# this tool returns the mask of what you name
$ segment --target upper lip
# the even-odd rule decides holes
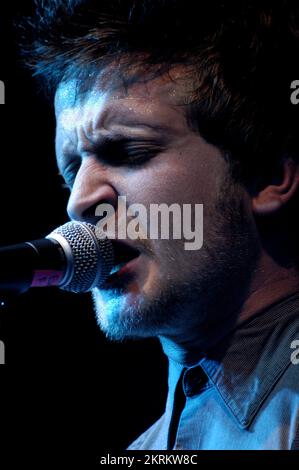
[[[116,240],[111,240],[113,246],[114,252],[114,265],[117,265],[121,263],[128,262],[133,259],[139,256],[140,252],[139,250],[131,245],[124,241]]]

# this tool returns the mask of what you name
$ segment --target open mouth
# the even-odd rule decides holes
[[[133,247],[122,241],[116,240],[114,241],[112,240],[114,251],[114,265],[111,272],[110,276],[118,272],[123,268],[129,263],[140,255],[140,251]]]

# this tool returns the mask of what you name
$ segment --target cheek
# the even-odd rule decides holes
[[[200,166],[188,168],[170,161],[168,164],[158,164],[154,167],[144,169],[126,176],[124,183],[121,188],[122,194],[126,195],[128,203],[140,203],[147,206],[150,204],[160,204],[164,203],[169,205],[174,203],[181,204],[208,204],[213,200],[217,193],[218,177],[211,172],[202,171]]]

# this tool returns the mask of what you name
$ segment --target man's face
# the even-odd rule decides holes
[[[217,322],[226,310],[223,305],[220,312],[219,306],[233,300],[232,290],[239,281],[239,293],[242,292],[242,274],[249,266],[251,238],[253,230],[247,193],[230,180],[228,164],[218,149],[204,141],[202,137],[187,126],[186,107],[182,104],[187,92],[187,85],[178,73],[175,80],[165,76],[143,83],[135,83],[127,90],[107,91],[97,85],[86,95],[74,99],[74,82],[60,84],[55,101],[57,124],[56,144],[58,165],[71,190],[68,211],[71,218],[96,223],[95,208],[102,203],[110,203],[118,213],[118,196],[125,196],[127,205],[140,204],[149,210],[151,204],[190,204],[193,210],[196,204],[203,204],[203,248],[196,250],[185,250],[184,239],[159,239],[125,240],[123,244],[112,243],[125,252],[127,246],[135,248],[138,254],[125,268],[112,275],[101,289],[94,289],[93,296],[99,324],[109,337],[118,339],[128,336],[178,336],[191,335],[209,322]],[[217,310],[214,319],[208,316]]]

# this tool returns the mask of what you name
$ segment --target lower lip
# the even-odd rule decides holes
[[[127,273],[131,273],[132,272],[137,261],[139,257],[139,256],[131,260],[120,268],[116,273],[116,274],[120,276]]]
[[[140,255],[135,258],[131,260],[120,268],[120,269],[112,274],[107,278],[106,283],[109,284],[113,282],[114,281],[119,280],[119,278],[127,275],[132,275],[135,269],[139,259]]]

